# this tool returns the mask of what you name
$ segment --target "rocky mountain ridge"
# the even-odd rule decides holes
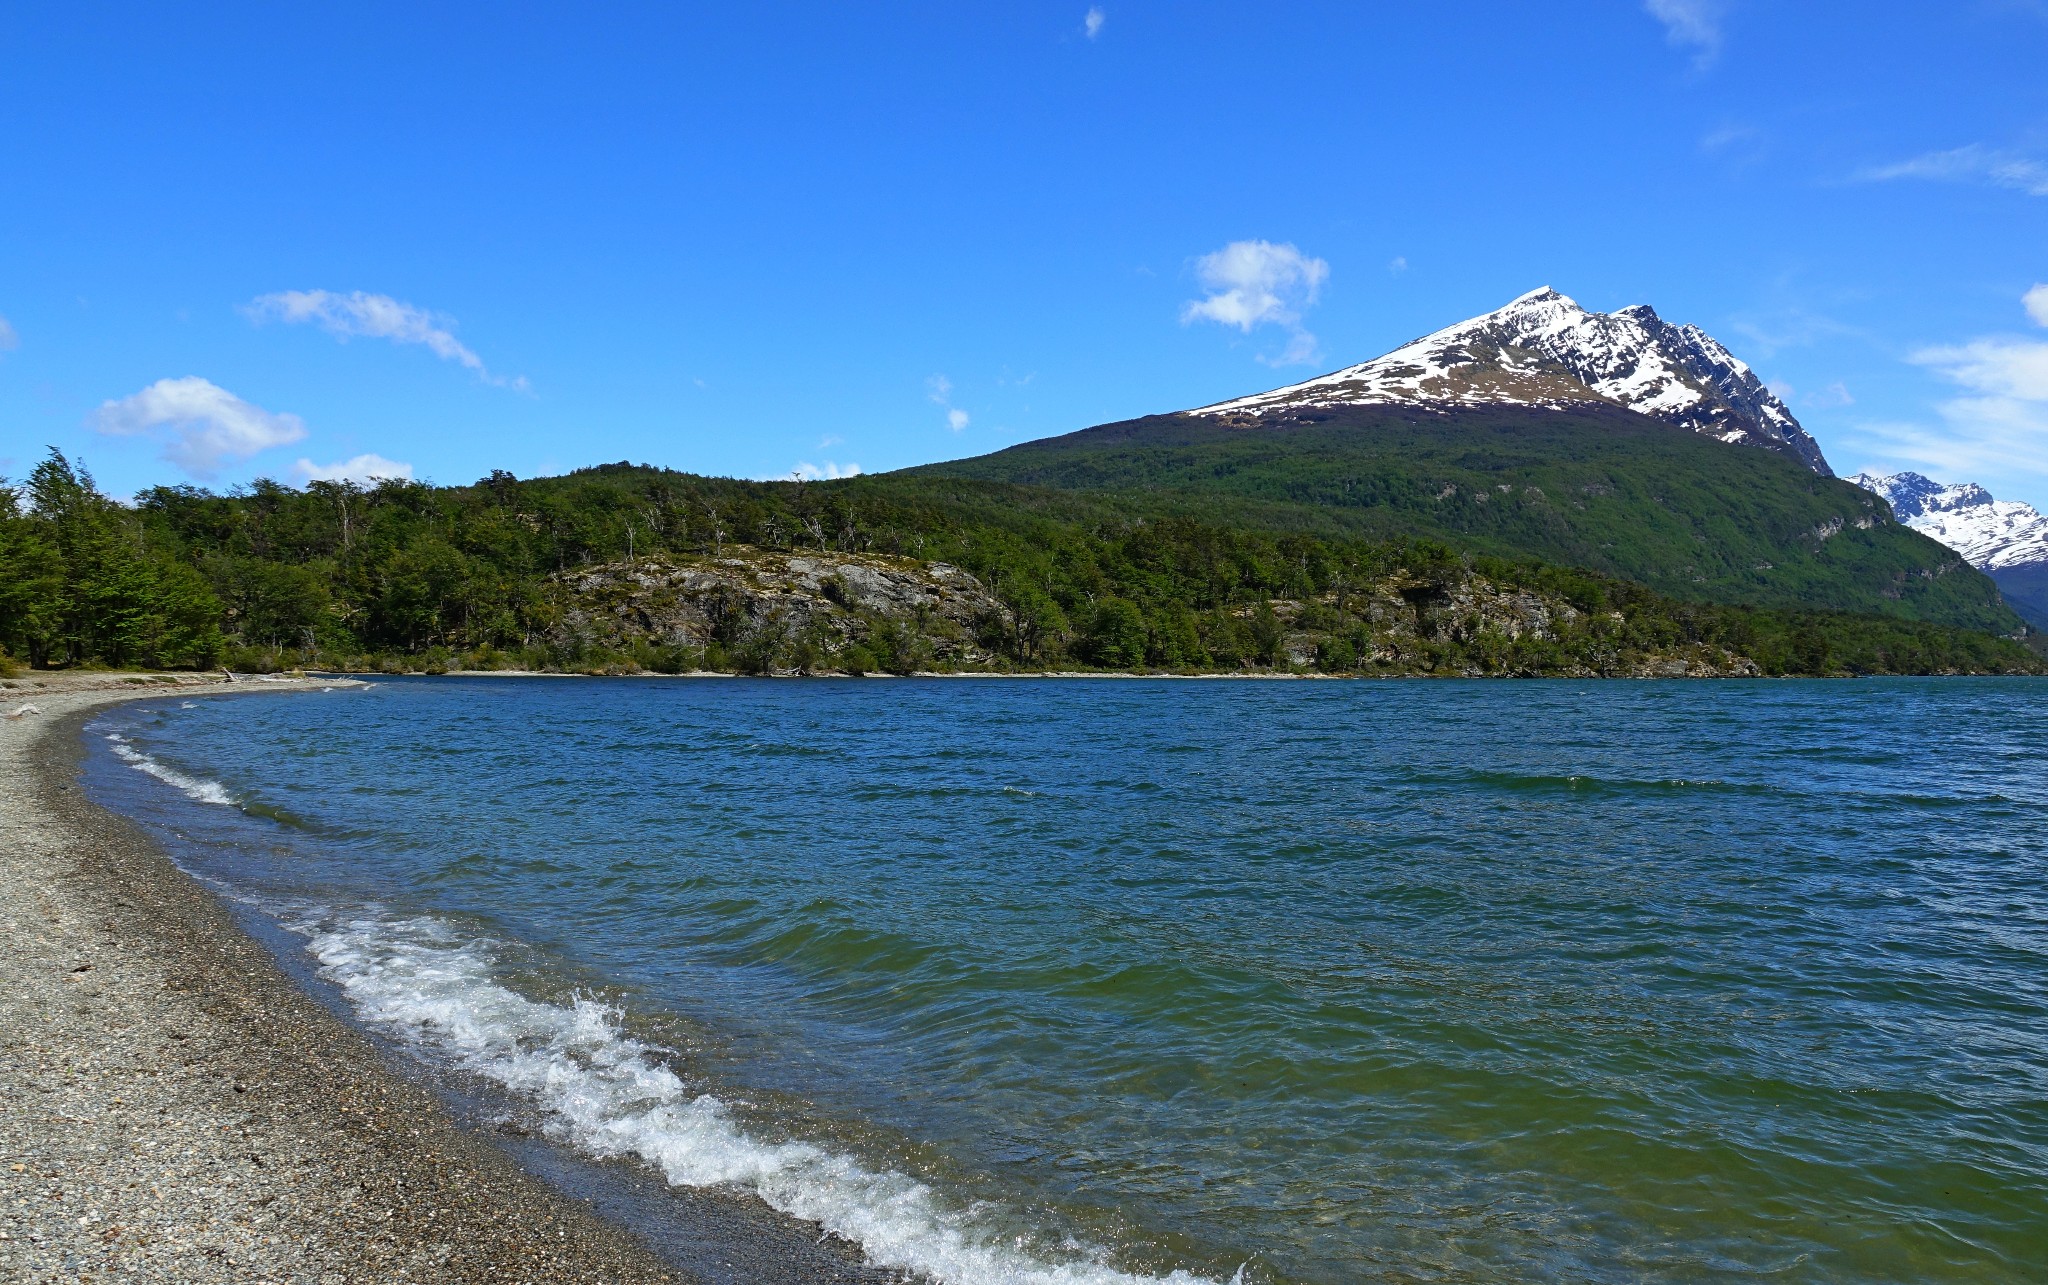
[[[1752,446],[1788,454],[1821,476],[1834,476],[1818,445],[1749,367],[1696,325],[1671,325],[1645,304],[1606,314],[1590,312],[1565,295],[1547,287],[1525,294],[1499,309],[1426,335],[1374,359],[1305,382],[1187,412],[1249,426],[1268,414],[1320,407],[1395,404],[1441,408],[1501,404],[1557,407],[1615,405],[1737,445]]]
[[[2006,602],[2037,632],[2048,633],[2048,517],[2024,502],[1996,500],[1984,487],[1972,483],[1944,484],[1910,471],[1887,475],[1863,472],[1848,480],[1888,500],[1898,521],[1956,551],[1967,562],[1993,578]]]
[[[1888,475],[1863,472],[1848,480],[1887,499],[1896,519],[1955,550],[1974,566],[1987,571],[2048,563],[2048,517],[2024,502],[1996,500],[1986,489],[1973,483],[1943,484],[1911,471]]]

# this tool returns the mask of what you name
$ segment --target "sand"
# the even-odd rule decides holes
[[[85,801],[77,784],[82,722],[106,703],[165,692],[251,699],[336,681],[142,684],[115,676],[34,675],[0,689],[0,713],[30,702],[41,711],[0,722],[0,1280],[28,1282],[451,1282],[873,1281],[844,1246],[816,1244],[816,1231],[737,1197],[640,1192],[613,1207],[649,1216],[641,1236],[534,1177],[492,1142],[458,1127],[435,1094],[401,1073],[369,1039],[299,989],[208,892],[176,868],[136,826]]]

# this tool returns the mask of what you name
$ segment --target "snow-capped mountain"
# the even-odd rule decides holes
[[[1986,572],[2048,563],[2048,517],[2022,501],[1996,501],[1983,487],[1969,483],[1945,485],[1913,472],[1882,475],[1865,472],[1848,480],[1887,499],[1899,521],[1955,550],[1972,565]]]
[[[1667,324],[1646,304],[1606,314],[1589,312],[1571,299],[1547,287],[1523,295],[1500,309],[1427,335],[1376,359],[1287,387],[1202,408],[1191,414],[1238,418],[1319,406],[1402,403],[1441,407],[1506,403],[1558,407],[1591,404],[1617,405],[1730,442],[1788,453],[1822,476],[1834,476],[1816,443],[1747,366],[1697,326]]]

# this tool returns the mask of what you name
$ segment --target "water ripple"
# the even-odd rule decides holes
[[[1226,1279],[1340,1281],[2038,1280],[2048,1216],[2048,772],[2048,685],[2028,680],[1721,684],[627,683],[393,682],[351,697],[351,719],[292,696],[113,717],[129,753],[191,766],[189,778],[121,771],[95,787],[202,840],[220,878],[341,907],[376,902],[522,945],[537,962],[515,978],[476,963],[478,989],[594,975],[634,1003],[599,1024],[637,1059],[687,1047],[691,1077],[752,1111],[747,1127],[884,1183],[913,1173],[939,1211],[1004,1208],[1031,1222],[1030,1243],[1106,1246],[1089,1270]],[[237,808],[201,807],[176,791],[200,779],[230,783]],[[570,1010],[536,992],[532,1021],[568,1022]],[[635,1031],[636,1021],[700,1032],[667,1044]]]

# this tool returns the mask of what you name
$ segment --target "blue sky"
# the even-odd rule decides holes
[[[86,459],[111,492],[191,479],[215,486],[389,464],[444,483],[626,459],[739,476],[899,467],[1255,391],[1359,360],[1547,283],[1602,311],[1640,301],[1712,331],[1780,388],[1839,470],[1907,466],[2048,507],[2048,289],[2048,181],[2048,3],[1960,0],[1952,5],[1680,0],[1458,5],[1103,3],[672,6],[26,6],[1,35],[0,472],[20,476],[49,444]],[[1228,286],[1210,255],[1245,240],[1295,247],[1309,265],[1260,320],[1190,307]]]

